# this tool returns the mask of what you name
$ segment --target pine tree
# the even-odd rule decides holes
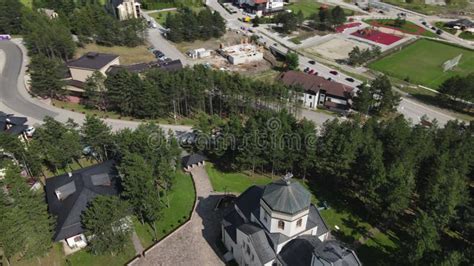
[[[45,56],[41,55],[33,56],[30,66],[31,87],[31,91],[36,95],[41,97],[58,98],[62,97],[65,92],[65,84],[62,78],[63,78],[61,67],[61,63],[55,59],[50,59]]]
[[[95,236],[89,239],[89,247],[94,254],[104,254],[109,253],[113,255],[117,254],[122,251],[129,240],[130,228],[131,225],[123,226],[123,224],[128,222],[124,219],[129,213],[129,207],[126,202],[115,196],[105,196],[101,195],[92,200],[81,216],[81,221],[85,229],[85,233],[88,237]]]
[[[82,141],[85,145],[90,146],[95,153],[97,153],[98,158],[95,158],[101,161],[105,161],[108,157],[108,153],[112,147],[112,136],[111,127],[106,124],[100,119],[94,116],[86,115],[85,121],[81,127],[80,131],[82,136]]]

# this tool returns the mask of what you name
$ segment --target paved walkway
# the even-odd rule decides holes
[[[135,252],[136,256],[137,255],[142,253],[144,249],[136,233],[136,231],[133,231],[131,238],[133,243],[136,254]]]
[[[222,218],[222,211],[213,211],[220,196],[212,193],[212,187],[205,169],[201,167],[196,167],[191,172],[196,186],[197,202],[190,222],[179,229],[173,234],[155,246],[146,253],[146,256],[137,261],[132,265],[160,265],[164,266],[171,265],[196,265],[203,266],[224,265],[224,263],[219,257],[216,252],[216,244],[219,240],[220,222]]]

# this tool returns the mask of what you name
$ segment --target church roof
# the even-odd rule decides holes
[[[309,191],[303,187],[300,183],[290,180],[281,180],[270,184],[265,187],[262,198],[263,200],[272,210],[289,214],[295,214],[310,207],[311,200],[311,195]]]

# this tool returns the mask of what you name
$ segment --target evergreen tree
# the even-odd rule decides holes
[[[333,25],[341,25],[346,22],[346,16],[343,9],[339,6],[337,6],[332,9],[331,10],[331,17]]]
[[[64,95],[65,91],[65,84],[63,80],[63,75],[61,66],[61,62],[56,59],[51,59],[42,55],[38,55],[33,57],[29,68],[30,72],[31,82],[31,91],[36,95],[42,97],[56,98],[60,98]]]
[[[298,54],[292,52],[288,52],[285,58],[285,62],[288,69],[293,70],[294,70],[298,69],[299,65],[299,58]]]
[[[438,228],[435,223],[427,214],[422,212],[418,216],[415,221],[410,227],[408,231],[409,235],[409,240],[403,242],[403,247],[407,255],[406,259],[411,263],[418,264],[423,264],[423,260],[427,260],[427,257],[431,255],[439,249],[439,237]]]
[[[37,256],[42,256],[51,248],[52,228],[53,222],[47,210],[47,206],[42,193],[30,190],[24,178],[19,174],[20,172],[18,168],[11,166],[6,173],[5,179],[0,181],[0,186],[3,186],[0,190],[0,225],[0,243],[7,259],[17,254],[21,258],[27,259]]]
[[[0,32],[10,34],[20,34],[23,29],[21,21],[22,21],[23,14],[22,10],[23,6],[19,0],[0,0]]]
[[[97,154],[97,160],[102,161],[107,160],[109,151],[112,149],[112,136],[111,127],[107,125],[100,119],[94,116],[86,115],[85,120],[80,130],[82,138],[82,143],[92,148],[93,152]]]
[[[353,107],[361,113],[366,115],[370,115],[369,114],[373,107],[375,101],[374,98],[371,87],[370,87],[366,85],[368,84],[364,83],[358,87],[359,89],[356,95],[353,100]]]
[[[115,196],[103,196],[101,195],[92,200],[87,208],[82,214],[81,219],[85,232],[88,237],[95,236],[89,239],[89,247],[94,254],[104,254],[109,253],[113,255],[122,252],[129,238],[131,223],[127,226],[123,226],[123,224],[128,222],[124,219],[129,213],[129,208],[126,202]]]
[[[395,112],[398,105],[401,99],[399,95],[393,92],[391,83],[387,76],[379,76],[371,82],[371,88],[378,97],[379,98],[378,103],[375,109],[378,115],[384,115],[393,112]]]
[[[107,94],[105,84],[106,77],[102,73],[98,71],[94,71],[92,75],[87,78],[84,87],[84,95],[86,99],[85,102],[86,105],[100,110],[107,111],[108,102],[106,96]]]

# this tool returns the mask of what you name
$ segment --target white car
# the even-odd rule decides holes
[[[35,131],[35,128],[33,126],[29,126],[25,131],[26,136],[28,137],[32,137]]]

